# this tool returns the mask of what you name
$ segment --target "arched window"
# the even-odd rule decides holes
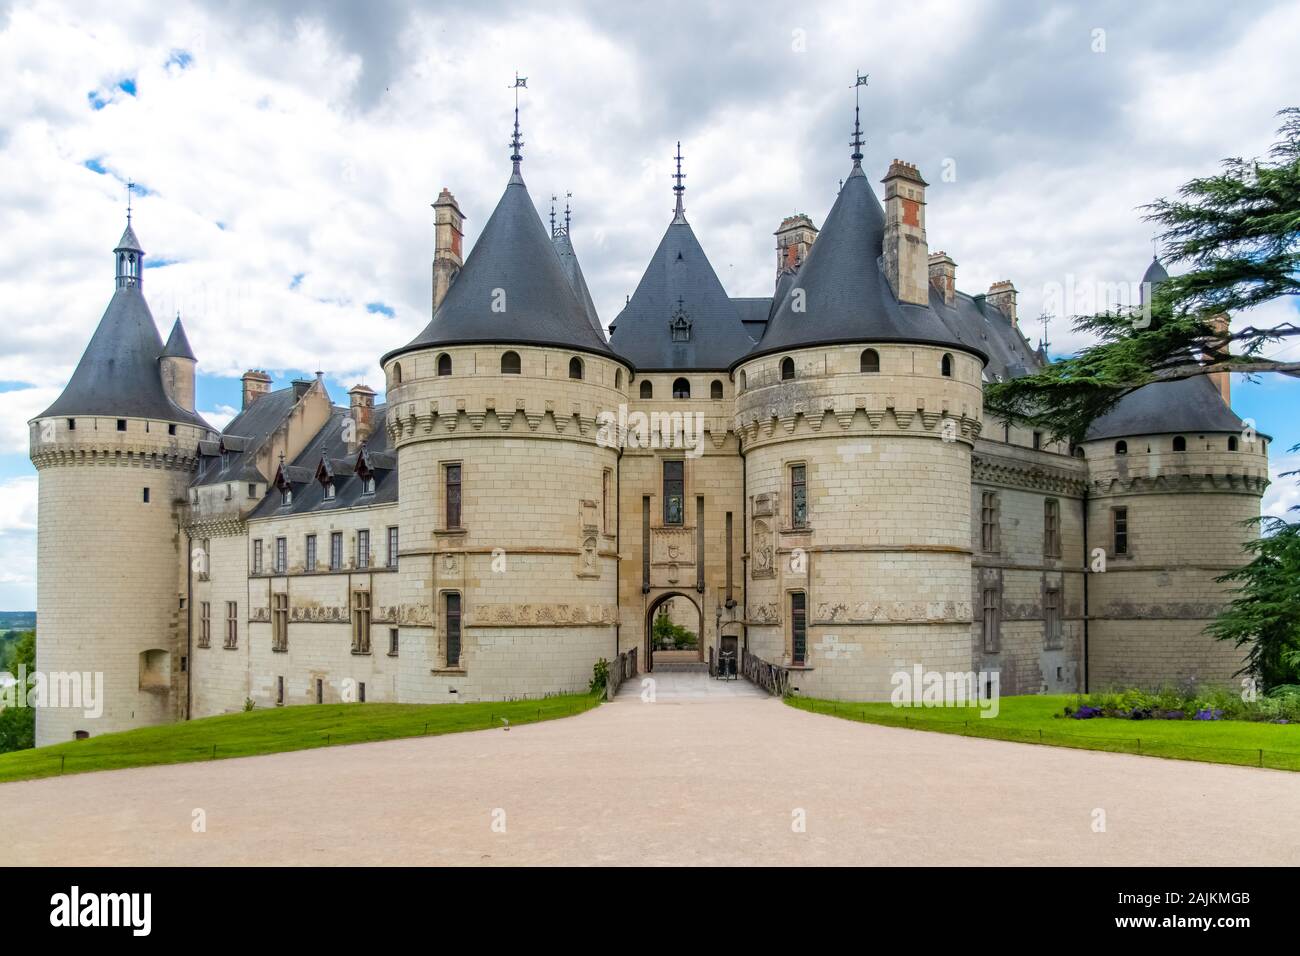
[[[641,399],[651,399],[653,396],[653,387],[651,381],[647,379],[642,381],[640,385],[640,390],[639,394]]]
[[[1128,452],[1127,443],[1122,440],[1115,443],[1115,455],[1126,455]]]
[[[878,352],[873,349],[866,349],[861,353],[860,362],[860,371],[863,373],[878,373],[880,370],[880,360]]]
[[[945,377],[952,377],[952,355],[945,353],[942,358],[941,363],[941,374]]]
[[[508,351],[502,354],[501,363],[501,370],[502,374],[520,374],[521,370],[521,362],[518,353],[512,351]]]
[[[782,360],[780,367],[781,380],[791,380],[795,378],[795,365],[792,358],[787,357]]]
[[[399,385],[402,383],[402,370],[400,362],[396,362],[393,366],[392,371],[393,385]]]
[[[569,365],[569,375],[570,379],[582,380],[583,376],[583,362],[576,356],[571,358]]]
[[[1186,452],[1186,438],[1183,436],[1175,436],[1173,440],[1173,450],[1176,452]]]
[[[1238,440],[1236,436],[1230,436],[1228,439],[1228,450],[1234,452],[1238,450]]]
[[[615,379],[615,388],[621,390],[622,386],[622,375],[621,370],[616,370]]]
[[[678,378],[673,382],[672,389],[672,397],[675,399],[686,399],[690,398],[690,382],[685,378]]]
[[[437,364],[437,372],[438,376],[448,376],[452,374],[452,360],[450,354],[444,353],[438,357]]]
[[[738,392],[744,392],[746,388],[747,376],[745,372],[741,371],[739,375],[739,385]]]
[[[711,384],[711,399],[716,400],[722,400],[724,393],[724,388],[720,380],[714,380]]]

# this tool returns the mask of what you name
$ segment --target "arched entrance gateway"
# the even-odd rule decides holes
[[[645,626],[645,657],[649,670],[668,664],[694,665],[704,661],[704,620],[702,608],[696,598],[682,591],[669,591],[655,596],[647,607]]]

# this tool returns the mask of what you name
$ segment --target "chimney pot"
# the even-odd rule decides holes
[[[270,391],[272,379],[264,370],[250,369],[241,377],[242,389],[242,409],[247,409],[257,400]]]
[[[999,309],[1006,316],[1013,326],[1018,326],[1017,309],[1017,291],[1010,280],[1000,280],[990,285],[987,295],[987,301]]]
[[[939,293],[948,307],[954,306],[956,296],[955,279],[956,263],[946,252],[940,251],[929,256],[928,262],[929,282]]]
[[[885,227],[883,249],[884,272],[899,303],[926,306],[929,302],[929,285],[928,248],[925,227],[925,189],[927,184],[915,166],[895,159],[882,181],[885,186]]]

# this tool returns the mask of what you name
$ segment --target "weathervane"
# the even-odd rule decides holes
[[[868,85],[868,74],[860,74],[855,72],[855,119],[854,138],[851,144],[855,149],[851,156],[855,166],[860,166],[863,157],[862,150],[863,143],[860,125],[860,105],[859,100],[860,88]]]
[[[128,226],[131,222],[132,214],[132,197],[134,189],[136,185],[133,181],[128,180],[126,187],[128,193],[127,210],[127,218]]]
[[[512,149],[511,159],[513,164],[515,175],[519,174],[522,158],[521,149],[524,143],[520,135],[519,118],[519,96],[518,92],[520,88],[527,89],[527,77],[520,77],[516,71],[513,87],[515,99],[514,116],[514,130],[510,145]]]
[[[552,238],[557,237],[556,226],[556,217],[555,204],[557,200],[557,196],[552,194],[551,199],[550,218],[551,234]]]
[[[570,219],[570,205],[569,200],[571,199],[572,195],[571,191],[566,191],[565,220],[565,235],[569,235]]]
[[[685,187],[682,182],[686,175],[681,172],[682,155],[680,148],[680,141],[678,141],[676,156],[676,172],[672,177],[677,181],[673,189],[676,196],[676,205],[674,222],[684,222],[683,195]]]

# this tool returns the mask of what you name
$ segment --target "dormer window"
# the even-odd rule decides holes
[[[324,485],[324,500],[331,501],[335,499],[336,490],[332,481],[327,481]]]
[[[684,309],[683,299],[679,297],[677,306],[670,319],[669,326],[672,342],[689,342],[691,338],[692,323]]]
[[[362,495],[371,495],[375,493],[376,483],[374,476],[367,476],[363,478],[362,489]]]
[[[291,488],[287,487],[281,490],[282,507],[287,507],[291,505],[293,501],[293,493]]]

